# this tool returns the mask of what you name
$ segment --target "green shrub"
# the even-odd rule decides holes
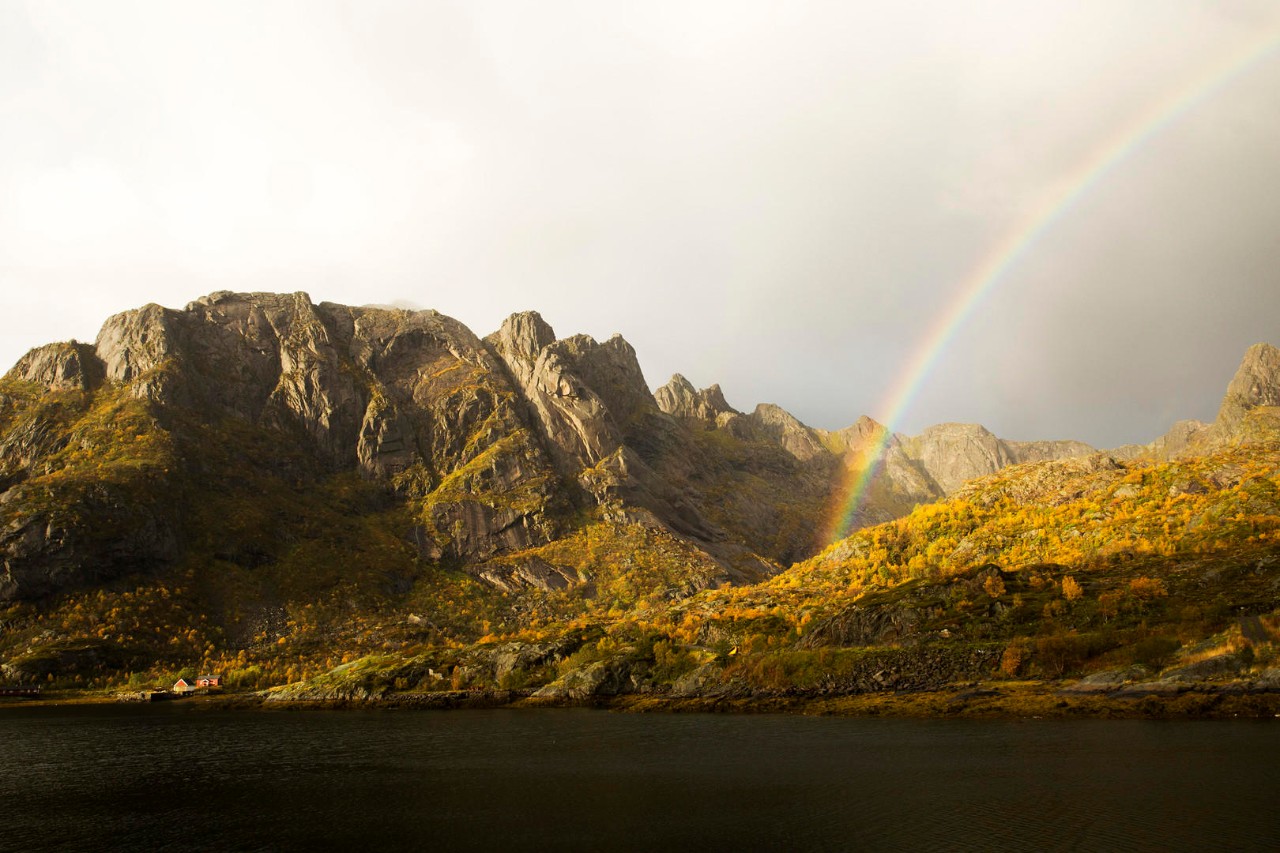
[[[1175,639],[1163,636],[1151,636],[1143,639],[1134,644],[1130,650],[1130,662],[1157,669],[1163,666],[1180,647],[1180,643]]]

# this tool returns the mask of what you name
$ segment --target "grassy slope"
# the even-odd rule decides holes
[[[903,519],[862,531],[762,585],[708,590],[656,609],[650,601],[625,613],[527,629],[460,653],[453,661],[505,648],[504,641],[535,643],[556,639],[577,650],[548,666],[542,662],[520,685],[533,688],[599,661],[611,661],[659,693],[702,667],[701,691],[849,692],[896,686],[917,687],[968,677],[1056,679],[1139,664],[1154,678],[1163,667],[1184,666],[1213,657],[1232,657],[1247,674],[1275,666],[1280,625],[1280,447],[1262,412],[1253,425],[1256,443],[1178,462],[1096,466],[1075,462],[1020,466],[973,485],[951,501],[920,507]],[[845,630],[849,623],[872,625],[870,633]],[[888,672],[883,685],[868,679]]]
[[[155,685],[198,670],[223,672],[232,687],[263,687],[303,678],[364,656],[462,648],[481,639],[578,618],[615,616],[647,601],[652,607],[705,586],[720,569],[683,541],[639,526],[607,522],[588,512],[571,521],[563,539],[501,559],[509,561],[535,556],[574,569],[585,584],[560,593],[505,594],[454,568],[419,558],[408,532],[444,501],[464,498],[460,484],[506,446],[497,443],[431,490],[402,498],[353,474],[327,471],[305,452],[307,437],[263,429],[233,418],[210,424],[176,412],[163,425],[145,404],[111,388],[94,393],[44,394],[23,382],[4,386],[0,425],[7,432],[37,425],[36,433],[70,438],[65,445],[42,455],[39,474],[22,483],[17,518],[43,511],[73,524],[92,509],[85,492],[111,490],[125,509],[145,503],[164,511],[178,528],[180,558],[49,600],[0,606],[0,661],[10,666],[5,677],[69,688]],[[108,542],[115,533],[97,513],[84,528]],[[486,503],[533,500],[524,494],[492,496],[486,493],[470,496]]]
[[[143,404],[115,392],[47,394],[7,382],[0,420],[5,431],[69,435],[67,443],[47,450],[37,474],[21,485],[22,512],[83,513],[94,493],[167,506],[179,520],[182,558],[41,604],[16,604],[0,612],[0,656],[20,675],[64,686],[143,686],[198,669],[220,670],[234,686],[257,687],[294,681],[340,667],[323,681],[411,692],[448,686],[539,687],[601,665],[625,669],[636,683],[660,690],[697,675],[697,690],[866,690],[869,673],[898,672],[925,682],[960,672],[1053,679],[1137,662],[1152,669],[1228,652],[1255,669],[1275,665],[1277,571],[1280,555],[1280,449],[1270,412],[1259,412],[1247,426],[1254,443],[1179,462],[1090,469],[1071,462],[1019,467],[971,486],[952,500],[919,508],[903,519],[864,530],[769,581],[749,587],[711,588],[717,568],[678,539],[583,513],[557,541],[501,560],[535,557],[576,571],[583,584],[561,592],[501,593],[463,573],[421,561],[405,538],[425,504],[400,500],[351,474],[328,473],[298,450],[303,441],[234,421],[166,429]]]

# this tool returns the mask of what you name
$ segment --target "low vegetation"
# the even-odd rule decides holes
[[[1114,684],[1280,680],[1280,442],[1261,415],[1250,424],[1250,442],[1171,462],[1093,459],[1015,466],[896,520],[862,530],[763,582],[731,587],[722,565],[685,540],[640,520],[567,507],[557,539],[471,567],[425,558],[407,535],[441,496],[464,488],[503,447],[497,443],[435,487],[408,472],[394,488],[321,466],[280,433],[238,421],[167,423],[118,389],[40,394],[9,380],[0,390],[0,427],[43,461],[35,469],[14,454],[0,462],[13,526],[36,518],[52,529],[88,512],[99,535],[119,540],[121,526],[144,529],[161,505],[181,507],[169,557],[117,571],[78,591],[0,608],[0,655],[5,679],[63,689],[113,691],[161,685],[198,670],[220,672],[231,690],[283,689],[278,695],[297,698],[393,697],[462,690],[512,691],[526,701],[570,701],[618,695],[696,702],[782,701],[801,696],[837,712],[844,696],[955,695],[960,683],[1043,702],[1043,685],[1117,673]],[[482,579],[483,570],[517,570],[531,564],[557,567],[564,582],[496,587]],[[526,510],[533,496],[513,497]]]

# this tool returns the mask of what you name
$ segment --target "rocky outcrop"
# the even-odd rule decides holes
[[[108,319],[100,331],[95,344],[96,355],[104,363],[106,379],[118,383],[135,383],[159,368],[170,354],[173,341],[171,322],[176,313],[153,303],[139,309],[123,312]],[[138,385],[138,391],[145,389],[146,385]]]
[[[1210,452],[1227,444],[1273,439],[1280,431],[1280,365],[1280,349],[1261,342],[1249,348],[1229,384],[1214,422],[1209,424],[1196,420],[1179,420],[1163,435],[1146,445],[1128,446],[1111,451],[1116,458],[1141,458],[1159,461],[1171,461],[1180,457]]]
[[[1107,670],[1091,674],[1061,688],[1059,692],[1065,694],[1102,694],[1115,692],[1127,685],[1145,680],[1151,673],[1146,667],[1139,665],[1132,665],[1121,669]]]
[[[954,493],[955,497],[972,500],[987,505],[1001,498],[1008,498],[1019,504],[1060,505],[1111,486],[1123,477],[1127,470],[1124,465],[1105,453],[1096,453],[1086,457],[1075,457],[1038,463],[1027,463],[998,478],[981,478],[968,482]]]
[[[1280,349],[1268,344],[1262,343],[1250,347],[1236,373],[1229,384],[1213,428],[1221,435],[1227,435],[1241,422],[1248,411],[1261,406],[1280,406]]]
[[[116,315],[105,323],[95,346],[57,345],[32,352],[16,367],[12,377],[53,390],[88,391],[102,382],[151,408],[157,429],[173,430],[178,464],[206,468],[191,424],[217,425],[229,419],[259,429],[332,472],[354,469],[387,487],[407,503],[416,519],[405,535],[426,559],[492,567],[476,575],[498,587],[558,588],[572,580],[531,561],[511,571],[494,569],[493,558],[554,539],[583,504],[598,504],[608,520],[657,525],[689,539],[723,565],[723,579],[755,580],[778,569],[739,541],[738,530],[709,521],[704,507],[714,499],[668,469],[659,473],[650,460],[681,460],[687,472],[707,460],[706,449],[695,450],[679,420],[663,413],[648,389],[634,351],[619,335],[601,343],[581,335],[560,340],[536,313],[515,314],[484,342],[458,322],[435,312],[315,304],[304,294],[239,294],[219,291],[175,311],[154,305]],[[12,565],[5,598],[65,587],[55,566],[57,552],[73,562],[93,559],[55,544],[63,540],[88,541],[76,532],[46,536],[35,549],[30,524],[11,536]],[[14,420],[0,445],[0,488],[15,483],[66,446],[66,424],[29,419]],[[701,398],[719,413],[734,415],[715,388]],[[152,519],[168,531],[182,510],[176,506]],[[296,459],[280,476],[294,481],[304,475]],[[121,549],[148,564],[144,551],[129,546]],[[31,580],[42,570],[51,579],[44,586]]]
[[[714,385],[698,391],[683,375],[677,373],[673,375],[669,382],[654,392],[654,397],[660,410],[675,417],[711,422],[713,425],[721,414],[737,414],[736,410],[732,409],[725,399],[719,385]]]
[[[769,547],[750,531],[787,528],[788,522],[775,516],[779,492],[783,491],[812,518],[828,518],[848,510],[835,505],[846,499],[849,482],[861,481],[868,466],[874,466],[849,520],[853,528],[885,521],[907,513],[918,504],[939,499],[970,479],[988,475],[1007,465],[1022,462],[1085,456],[1094,451],[1087,445],[1075,441],[1006,442],[978,425],[942,424],[914,437],[887,434],[885,427],[865,416],[846,429],[831,431],[810,428],[776,405],[762,404],[747,416],[728,408],[717,386],[699,392],[679,374],[654,394],[662,412],[722,436],[714,459],[683,449],[683,465],[672,464],[671,442],[645,458],[669,481],[688,480],[701,491],[718,495],[719,500],[696,501],[737,535],[784,562],[800,558],[829,543],[793,536],[784,548]],[[775,456],[768,448],[780,450],[786,457]],[[770,494],[762,502],[760,490]]]
[[[945,493],[952,492],[967,480],[993,473],[1015,461],[1005,444],[983,427],[975,424],[945,423],[927,429],[920,435],[903,440],[903,449],[906,455],[920,462],[924,469]]]
[[[7,376],[11,378],[40,385],[50,391],[63,391],[68,390],[87,391],[101,383],[104,373],[104,367],[91,346],[74,342],[49,344],[32,350],[22,357]]]
[[[861,416],[850,426],[840,430],[832,431],[818,430],[817,434],[825,446],[838,455],[863,452],[877,442],[893,446],[900,443],[896,436],[885,436],[886,428],[868,416]]]
[[[1001,440],[1015,464],[1021,464],[1090,456],[1098,451],[1086,443],[1072,440],[1019,441]]]
[[[951,646],[931,644],[909,648],[877,648],[869,650],[849,666],[828,676],[814,691],[819,694],[842,695],[891,691],[911,691],[940,690],[957,683],[990,677],[1000,663],[1000,650],[963,645]]]
[[[829,453],[816,432],[801,422],[787,411],[776,405],[763,403],[758,405],[749,417],[755,434],[766,438],[777,444],[797,459],[804,462]]]
[[[632,347],[618,335],[601,343],[583,334],[561,339],[536,312],[514,314],[484,340],[439,312],[316,304],[305,294],[217,292],[177,310],[149,305],[108,318],[94,345],[58,344],[31,351],[10,371],[9,378],[83,401],[73,417],[100,418],[89,411],[102,389],[135,401],[149,413],[129,433],[130,441],[165,435],[177,470],[208,469],[200,443],[231,421],[294,454],[287,470],[261,472],[297,484],[322,472],[354,471],[382,486],[409,511],[404,534],[424,558],[485,567],[477,576],[498,587],[554,589],[573,580],[534,562],[509,564],[498,557],[549,542],[588,509],[606,521],[666,528],[714,559],[731,581],[758,579],[823,547],[817,521],[843,511],[849,485],[874,465],[853,519],[855,526],[887,520],[1007,465],[1085,455],[1091,449],[1078,442],[1009,442],[976,425],[942,424],[913,437],[893,435],[867,417],[838,432],[813,429],[776,405],[762,404],[746,415],[730,407],[718,385],[699,390],[678,374],[651,395]],[[0,401],[0,495],[6,495],[34,474],[53,470],[77,427],[52,408],[47,412],[13,395]],[[63,582],[34,583],[32,572],[58,577],[58,560],[93,562],[79,546],[66,551],[63,540],[111,549],[106,540],[84,536],[77,523],[13,515],[8,537],[10,591],[61,588]],[[99,565],[164,563],[174,551],[181,508],[158,506],[150,515],[154,535],[123,525],[112,527],[121,557]],[[1217,426],[1239,422],[1240,409],[1276,400],[1276,349],[1255,346],[1233,382]]]
[[[724,553],[746,550],[726,542],[734,535],[708,520],[699,507],[702,496],[687,488],[670,470],[658,471],[651,462],[687,458],[690,448],[687,432],[661,410],[650,394],[632,347],[618,335],[601,344],[584,334],[557,340],[551,328],[534,312],[513,315],[485,341],[518,386],[537,434],[550,451],[560,475],[572,477],[611,522],[659,525],[687,538],[725,565],[726,576],[738,580],[757,579],[777,569],[753,554],[740,560],[727,560]],[[522,581],[494,574],[492,582],[505,584]]]
[[[615,696],[632,691],[629,668],[624,660],[603,660],[590,663],[580,668],[572,670],[551,683],[537,690],[533,695],[536,699],[552,699],[564,701],[584,701],[594,697]]]
[[[437,313],[313,304],[306,294],[238,294],[222,292],[197,300],[179,312],[153,305],[116,315],[105,323],[95,346],[55,345],[31,352],[10,375],[55,390],[89,391],[103,382],[151,408],[154,435],[172,431],[180,465],[203,468],[202,448],[190,425],[239,421],[289,444],[280,462],[299,451],[331,472],[354,469],[397,490],[418,507],[425,523],[410,536],[426,557],[478,560],[548,541],[566,504],[558,496],[551,461],[522,415],[517,391],[502,364],[466,326]],[[102,524],[111,512],[99,507],[87,513],[83,499],[55,482],[52,504],[76,510],[60,521],[16,514],[3,545],[6,559],[0,598],[36,596],[111,575],[122,565],[138,569],[171,558],[182,507],[161,506],[143,513],[137,496],[156,486],[140,478],[111,499],[134,504],[137,523]],[[74,425],[27,416],[11,420],[0,442],[0,489],[11,487],[62,450]],[[294,461],[278,475],[292,481],[303,475]],[[67,565],[95,566],[93,572],[68,573]],[[90,419],[92,397],[76,409]],[[24,496],[11,490],[3,494],[16,506]]]
[[[152,483],[152,492],[140,497],[126,486],[105,482],[89,485],[56,505],[47,499],[47,493],[21,484],[0,493],[0,601],[38,598],[61,591],[107,581],[127,571],[143,571],[169,565],[179,556],[175,520],[166,501],[170,493],[164,482]]]
[[[572,344],[574,370],[582,379],[584,384],[601,399],[613,421],[626,436],[630,425],[638,418],[654,409],[655,401],[650,394],[634,349],[621,335],[615,334],[603,343],[597,343],[588,336],[580,335],[569,339]]]
[[[601,346],[585,335],[556,341],[550,327],[534,311],[510,316],[498,331],[487,338],[488,343],[520,387],[538,430],[563,473],[572,473],[593,466],[622,445],[621,432],[603,398],[586,383],[583,372],[610,372],[615,381],[622,382],[626,372],[619,363],[630,349],[614,343],[607,354],[597,353]],[[612,395],[630,400],[636,396],[623,388],[611,388]]]
[[[978,424],[944,423],[929,428],[917,436],[903,438],[899,445],[905,457],[916,462],[919,470],[936,484],[938,497],[952,493],[968,480],[990,475],[1010,465],[1083,457],[1097,452],[1084,442],[1066,440],[1054,441],[1013,441],[1001,439]]]
[[[1189,436],[1179,454],[1186,455],[1205,453],[1224,446],[1280,440],[1280,350],[1268,344],[1257,344],[1249,348],[1227,388],[1216,419],[1212,425]]]
[[[1209,424],[1196,420],[1182,420],[1177,422],[1162,436],[1144,446],[1126,446],[1110,452],[1117,458],[1145,458],[1160,461],[1170,461],[1182,456],[1202,454],[1228,444],[1272,439],[1280,428],[1280,349],[1264,342],[1249,347],[1228,386],[1214,423]]]
[[[1143,456],[1163,461],[1171,460],[1190,448],[1206,435],[1212,425],[1196,420],[1179,420],[1166,433],[1146,446]]]
[[[803,648],[816,648],[826,646],[867,646],[888,645],[916,639],[919,625],[923,620],[920,612],[912,608],[870,608],[853,606],[818,625],[804,636],[800,644]]]
[[[96,349],[109,381],[127,386],[135,397],[160,405],[200,409],[208,414],[215,412],[270,426],[299,425],[337,465],[351,460],[365,403],[350,372],[345,370],[321,316],[305,294],[234,294],[222,292],[202,298],[178,312],[152,305],[110,317],[98,335]]]
[[[432,311],[419,312],[313,304],[306,294],[235,294],[222,291],[192,302],[181,312],[150,306],[109,318],[97,340],[107,379],[130,387],[134,396],[165,406],[180,406],[227,415],[272,428],[301,429],[333,467],[359,466],[371,475],[393,473],[419,461],[445,467],[458,461],[457,435],[432,444],[431,421],[447,421],[444,432],[457,433],[494,409],[493,397],[512,393],[480,341],[461,324]],[[480,385],[472,395],[456,393]]]
[[[576,571],[551,564],[535,556],[516,559],[507,563],[483,564],[470,569],[471,573],[504,592],[515,592],[531,588],[549,592],[566,589],[581,582]]]

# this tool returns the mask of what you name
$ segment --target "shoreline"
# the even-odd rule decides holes
[[[1202,685],[1173,694],[1119,695],[1115,693],[1071,691],[1069,684],[1046,682],[993,682],[966,685],[963,689],[909,692],[888,691],[839,695],[771,694],[703,696],[675,696],[660,694],[632,694],[570,698],[536,697],[525,691],[481,690],[278,699],[256,692],[189,697],[158,703],[128,702],[111,696],[67,691],[43,697],[0,700],[0,714],[7,708],[39,708],[160,704],[202,710],[436,710],[593,708],[623,713],[793,714],[797,715],[929,719],[1185,719],[1208,720],[1235,719],[1280,719],[1280,692],[1231,690],[1229,686]]]

